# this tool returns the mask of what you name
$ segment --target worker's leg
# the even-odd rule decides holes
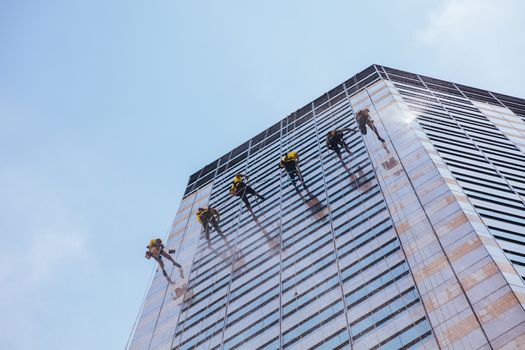
[[[245,193],[245,197],[247,194],[254,195],[262,200],[266,199],[261,195],[256,192],[251,186],[247,185],[246,184]]]
[[[212,224],[216,231],[221,237],[224,241],[228,248],[230,247],[226,237],[223,233],[219,226],[219,225],[216,219],[212,219]]]
[[[376,127],[375,126],[373,121],[369,121],[368,125],[373,131],[376,135],[379,141],[384,142],[386,141],[380,136]]]
[[[342,161],[341,153],[339,147],[338,142],[332,139],[327,145],[327,148],[335,152],[338,158]]]
[[[167,273],[164,268],[164,264],[161,258],[162,257],[157,256],[153,258],[157,261],[157,264],[158,262],[160,268],[161,268],[163,275],[167,277],[168,276]]]
[[[303,184],[304,188],[308,187],[307,186],[303,176],[302,175],[302,174],[298,166],[296,166],[295,170],[298,177],[302,184]]]
[[[338,158],[342,161],[342,157],[340,148],[338,144],[334,144],[334,147],[332,148],[336,154]]]
[[[202,223],[204,231],[205,236],[209,243],[210,239],[209,229],[209,224],[207,220],[205,219],[203,219]]]
[[[350,155],[352,155],[352,153],[349,146],[347,144],[344,140],[340,140],[339,143],[339,145],[343,147],[347,152]]]
[[[172,262],[174,266],[178,266],[176,267],[181,268],[181,265],[175,262],[173,258],[168,253],[163,250],[161,251],[161,255]]]
[[[367,121],[361,118],[362,119],[357,120],[357,123],[359,131],[364,135],[368,134],[367,133],[367,129],[366,127]]]
[[[296,173],[295,169],[287,169],[287,173],[291,182],[295,187],[296,185]]]
[[[287,173],[290,179],[291,183],[295,186],[296,186],[296,175],[298,175],[297,170],[297,162],[295,161],[290,161],[285,164],[285,170]]]
[[[203,220],[203,224],[205,237],[207,241],[207,245],[210,247],[211,246],[210,229],[209,223],[207,219]]]
[[[223,234],[216,219],[214,219],[216,218],[212,219],[212,224],[216,232],[220,234],[220,235],[224,235]]]
[[[241,195],[241,198],[245,205],[248,210],[251,211],[252,209],[248,198],[246,192]]]
[[[164,268],[164,263],[163,263],[161,258],[159,257],[156,258],[156,259],[158,262],[164,276],[168,282],[168,283],[173,284],[173,282],[168,275],[168,274]]]

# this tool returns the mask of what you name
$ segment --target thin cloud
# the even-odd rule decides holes
[[[484,26],[483,19],[498,13],[500,9],[497,3],[484,0],[449,0],[444,2],[441,6],[431,11],[427,23],[418,33],[418,39],[425,44],[438,44],[444,40],[462,41],[470,34],[477,31]]]
[[[48,326],[42,323],[42,310],[54,300],[46,300],[53,291],[52,287],[68,282],[62,278],[71,276],[72,271],[85,271],[91,264],[88,235],[82,220],[76,213],[69,209],[56,190],[41,176],[36,176],[37,172],[21,167],[3,165],[0,169],[0,182],[8,184],[1,189],[0,218],[2,232],[9,233],[4,238],[5,248],[0,256],[0,307],[3,311],[0,320],[0,327],[3,331],[0,337],[0,341],[6,349],[29,349],[38,347]],[[70,300],[65,300],[63,304],[69,304]],[[51,315],[54,310],[48,310]]]
[[[0,284],[9,286],[14,283],[18,292],[24,287],[32,289],[54,275],[53,271],[66,261],[74,260],[78,262],[86,257],[87,253],[86,240],[87,234],[81,219],[75,213],[68,209],[65,202],[44,177],[23,167],[5,167],[0,169],[0,180],[9,185],[1,191],[3,202],[0,202],[2,225],[2,230],[14,232],[9,240],[17,249],[6,250],[0,256]]]
[[[30,277],[32,283],[38,283],[46,280],[52,273],[55,268],[61,264],[74,260],[84,259],[86,256],[86,237],[82,234],[69,232],[64,234],[54,232],[52,233],[47,233],[35,236],[30,249],[31,254],[30,265]]]
[[[0,283],[3,287],[0,293],[0,299],[4,300],[11,298],[35,293],[36,289],[42,287],[47,282],[54,277],[56,270],[65,264],[69,264],[87,261],[86,236],[80,233],[53,231],[55,232],[38,233],[32,236],[28,245],[19,249],[5,250],[0,259]]]
[[[522,64],[522,58],[525,54],[525,45],[523,38],[525,31],[525,2],[518,0],[491,1],[487,0],[447,0],[428,12],[424,25],[416,29],[415,34],[416,43],[420,46],[419,50],[426,52],[431,59],[427,64],[434,65],[434,69],[444,71],[443,78],[453,76],[456,81],[463,82],[480,87],[520,96],[525,94],[522,84],[518,83],[513,77],[525,74],[525,69]]]
[[[56,273],[62,265],[72,264],[87,257],[85,236],[80,234],[63,233],[53,232],[33,236],[28,247],[20,247],[20,249],[5,249],[0,260],[0,284],[2,288],[0,292],[0,308],[4,311],[0,321],[0,326],[4,331],[0,339],[7,349],[29,349],[38,347],[38,336],[43,330],[38,323],[35,310],[32,310],[36,301],[41,300],[40,294],[44,293],[47,284],[54,282]],[[24,336],[20,336],[23,332]]]

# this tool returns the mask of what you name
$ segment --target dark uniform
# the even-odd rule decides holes
[[[210,236],[209,232],[210,228],[210,225],[213,226],[216,231],[220,234],[223,234],[219,227],[220,217],[220,213],[215,209],[210,207],[208,208],[199,208],[196,214],[198,221],[203,225],[205,235],[207,240],[210,241]]]
[[[340,147],[342,147],[350,154],[352,153],[351,152],[348,146],[344,140],[344,136],[343,131],[347,130],[351,130],[356,133],[356,130],[350,129],[343,129],[341,130],[334,130],[327,133],[327,137],[326,142],[327,148],[334,151],[340,158],[341,156],[341,152]]]
[[[297,152],[289,152],[281,158],[279,166],[280,168],[284,168],[289,176],[292,182],[295,184],[296,176],[300,176],[298,168],[298,163],[299,159],[298,154]]]
[[[247,195],[254,195],[264,201],[264,197],[256,192],[252,187],[244,183],[243,179],[245,176],[240,174],[236,174],[233,180],[232,186],[230,190],[230,194],[236,196],[240,197],[245,204],[248,209],[251,210],[251,206],[247,197]]]
[[[377,137],[381,142],[385,142],[385,141],[379,134],[376,127],[375,128],[374,122],[371,118],[369,114],[369,110],[368,109],[364,109],[359,111],[356,116],[356,120],[358,124],[359,128],[359,129],[363,135],[367,135],[367,130],[366,126],[370,127]]]

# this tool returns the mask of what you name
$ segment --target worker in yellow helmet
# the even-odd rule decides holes
[[[253,188],[244,182],[244,178],[248,179],[247,175],[242,174],[238,173],[234,177],[232,185],[230,192],[231,195],[240,197],[245,204],[248,210],[251,210],[251,206],[249,201],[246,195],[253,195],[260,199],[264,201],[265,199],[263,195],[258,194]]]
[[[342,161],[341,151],[340,147],[342,147],[346,150],[349,155],[353,155],[349,147],[344,140],[344,132],[351,131],[355,134],[357,130],[349,128],[344,128],[342,129],[332,130],[327,133],[326,142],[327,148],[335,152]]]
[[[300,180],[305,188],[306,187],[305,183],[300,171],[299,166],[299,157],[298,152],[292,151],[282,156],[279,165],[280,168],[284,168],[289,176],[291,181],[294,186],[296,186],[296,175]]]
[[[379,141],[383,143],[386,141],[379,135],[379,134],[377,129],[374,124],[374,122],[371,118],[368,109],[364,109],[359,111],[356,115],[356,120],[358,124],[359,128],[359,129],[363,135],[367,135],[367,130],[366,126],[370,127],[372,130],[376,135]]]
[[[211,207],[206,208],[199,208],[196,214],[197,220],[201,223],[204,230],[205,236],[208,242],[208,245],[211,245],[210,232],[210,224],[214,228],[217,233],[223,237],[223,239],[226,239],[219,226],[220,218],[219,211]]]
[[[169,283],[173,283],[164,268],[164,263],[161,257],[164,257],[172,262],[174,266],[182,270],[182,266],[174,261],[170,254],[174,254],[175,250],[169,250],[168,252],[164,251],[165,247],[161,239],[157,238],[158,239],[153,239],[149,242],[145,256],[147,259],[154,258],[157,262],[162,270],[163,274]]]

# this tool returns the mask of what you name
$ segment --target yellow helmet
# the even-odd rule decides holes
[[[292,159],[294,160],[298,158],[298,152],[294,151],[288,153],[288,158]]]
[[[148,247],[149,248],[150,248],[157,245],[158,243],[162,243],[161,239],[153,239],[151,240],[150,241]]]

